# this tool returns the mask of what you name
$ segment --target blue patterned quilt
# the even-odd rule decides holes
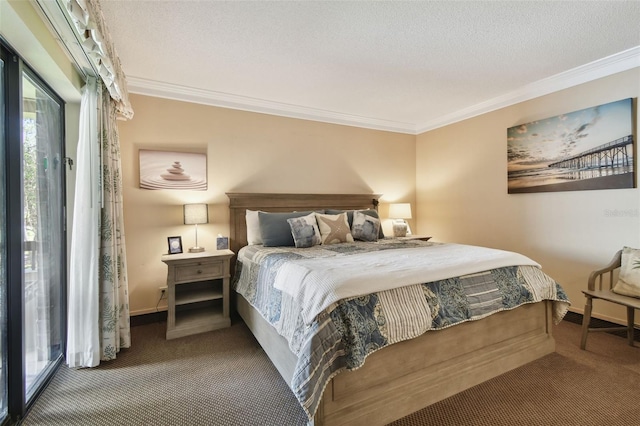
[[[418,241],[381,240],[376,243],[355,242],[300,249],[278,247],[246,246],[239,252],[233,287],[288,341],[289,347],[298,360],[290,386],[309,418],[313,418],[326,385],[333,376],[344,370],[352,370],[361,367],[369,354],[391,344],[416,337],[430,330],[442,329],[467,321],[480,319],[497,312],[544,300],[554,300],[554,321],[559,322],[567,311],[569,301],[561,286],[535,266],[511,266],[469,275],[382,291],[340,301],[325,310],[311,324],[303,324],[301,309],[291,297],[273,287],[276,274],[283,263],[291,260],[315,257],[349,256],[350,254],[394,249],[429,246],[437,243]]]

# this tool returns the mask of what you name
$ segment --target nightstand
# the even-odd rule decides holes
[[[163,255],[161,260],[168,265],[167,286],[167,297],[168,309],[166,338],[170,339],[213,330],[230,326],[229,299],[230,273],[230,260],[234,253],[230,250],[219,250],[206,252]]]
[[[427,241],[432,238],[431,236],[417,235],[408,235],[404,237],[397,237],[397,239],[402,240],[416,240]]]

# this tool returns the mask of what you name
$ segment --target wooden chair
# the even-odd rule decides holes
[[[611,290],[615,284],[614,279],[614,271],[621,266],[622,249],[615,254],[609,265],[599,270],[593,271],[590,275],[588,282],[588,289],[582,291],[586,297],[586,302],[582,325],[582,330],[581,349],[585,350],[588,332],[593,331],[612,331],[627,330],[628,344],[634,347],[634,317],[635,309],[640,309],[640,299],[622,295],[615,293]],[[593,299],[599,299],[621,305],[627,307],[627,326],[609,327],[599,327],[595,328],[589,327],[591,318],[592,307]],[[603,290],[603,277],[608,273],[608,282]]]

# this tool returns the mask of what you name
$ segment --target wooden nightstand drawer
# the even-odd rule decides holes
[[[202,262],[180,265],[175,267],[175,282],[192,281],[202,279],[209,279],[223,276],[223,261],[217,262]]]

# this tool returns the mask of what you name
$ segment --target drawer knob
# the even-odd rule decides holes
[[[199,274],[202,274],[202,270],[197,270],[198,275]]]

